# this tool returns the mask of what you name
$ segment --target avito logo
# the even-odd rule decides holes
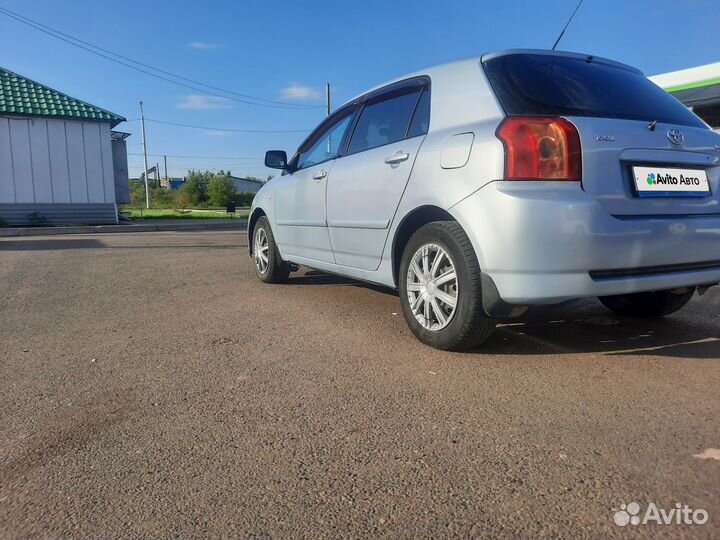
[[[622,527],[629,525],[635,526],[651,524],[680,525],[703,525],[708,521],[709,517],[708,512],[703,509],[693,509],[688,504],[683,505],[679,502],[675,503],[674,508],[667,510],[658,507],[656,503],[649,501],[646,511],[642,514],[640,505],[636,502],[632,502],[628,504],[621,504],[619,509],[614,511],[613,519],[616,525]]]
[[[679,177],[668,174],[662,174],[648,173],[646,181],[650,185],[686,185],[693,186],[691,185],[700,186],[700,179],[696,177],[685,176],[681,173]]]

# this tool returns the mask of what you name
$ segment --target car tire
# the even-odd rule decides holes
[[[283,261],[280,256],[269,221],[264,215],[257,220],[253,233],[253,250],[252,254],[256,273],[259,279],[266,283],[278,283],[287,280],[290,272],[290,265]]]
[[[438,349],[456,351],[471,349],[480,345],[490,336],[497,323],[485,313],[482,305],[481,272],[475,252],[467,236],[459,224],[453,221],[438,221],[424,225],[412,235],[404,249],[401,260],[399,275],[399,289],[403,314],[412,332],[423,343]],[[455,280],[450,279],[453,271]]]
[[[688,289],[664,290],[618,295],[599,297],[600,302],[610,310],[620,315],[641,318],[657,318],[676,312],[687,304],[692,297],[696,289],[693,287]]]

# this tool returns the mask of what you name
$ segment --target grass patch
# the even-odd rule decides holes
[[[147,209],[130,208],[126,207],[121,209],[121,213],[133,220],[148,219],[247,219],[247,213],[241,210],[235,215],[227,213],[223,211],[214,211],[187,209],[186,210],[172,209],[159,209],[155,208]]]

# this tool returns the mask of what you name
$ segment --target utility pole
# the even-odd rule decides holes
[[[149,210],[150,206],[150,200],[148,178],[148,171],[147,148],[145,130],[145,126],[143,106],[143,102],[139,101],[141,116],[141,135],[143,148],[144,162],[144,177],[146,193],[146,206]]]
[[[156,163],[156,169],[155,167],[156,173],[157,186],[159,189],[160,185],[160,172],[159,163]]]
[[[168,183],[168,187],[169,185],[169,180],[167,166],[167,157],[168,156],[164,155],[164,164],[165,178]]]
[[[329,117],[331,108],[330,99],[330,85],[329,81],[326,85],[326,113]],[[327,147],[327,154],[330,155],[332,154],[332,142],[331,138],[328,138]]]
[[[327,116],[329,116],[331,111],[331,106],[330,87],[330,83],[326,83],[326,112]]]

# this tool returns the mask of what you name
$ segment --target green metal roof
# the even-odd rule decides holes
[[[14,73],[0,67],[0,114],[52,117],[109,122],[114,126],[126,119],[108,111],[73,98],[55,90]]]

